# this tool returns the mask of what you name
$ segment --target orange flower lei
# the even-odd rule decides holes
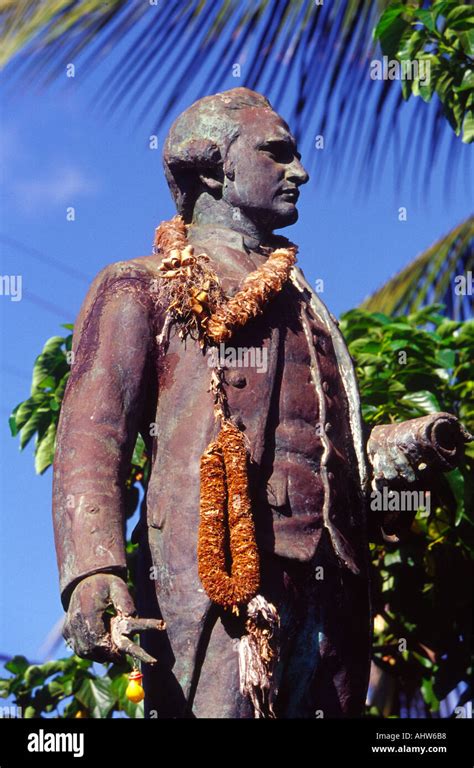
[[[261,314],[267,302],[280,291],[284,283],[289,279],[290,271],[296,261],[297,246],[291,245],[287,248],[275,249],[264,264],[246,277],[241,288],[233,298],[225,298],[217,277],[210,267],[208,256],[203,253],[195,255],[193,247],[187,243],[185,222],[180,215],[168,222],[164,222],[156,229],[154,248],[166,254],[159,268],[161,278],[167,283],[165,290],[170,300],[168,307],[177,320],[181,321],[188,331],[196,327],[201,340],[216,344],[229,340],[237,329],[244,327],[249,320]]]
[[[200,475],[200,522],[198,536],[198,571],[203,586],[212,601],[238,613],[238,606],[249,602],[257,593],[260,581],[258,552],[248,488],[247,457],[243,433],[227,418],[227,401],[220,371],[213,371],[210,390],[214,393],[216,415],[221,418],[221,428],[216,440],[211,443],[201,458]],[[162,223],[156,230],[154,249],[164,254],[159,270],[162,281],[161,293],[167,301],[170,317],[181,324],[179,333],[183,339],[188,333],[198,339],[201,347],[226,341],[249,321],[262,313],[267,302],[281,290],[295,264],[297,249],[294,245],[274,250],[263,265],[248,275],[236,295],[230,299],[225,296],[211,267],[209,257],[203,253],[196,255],[192,246],[187,243],[186,226],[181,216],[176,216],[171,221]],[[230,574],[227,569],[227,527],[230,553]]]

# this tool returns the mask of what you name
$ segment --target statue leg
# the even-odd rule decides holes
[[[280,657],[273,674],[277,692],[274,709],[278,719],[360,716],[363,711],[370,661],[370,617],[367,579],[365,575],[355,576],[339,565],[328,542],[323,537],[314,560],[309,563],[293,561],[271,554],[263,554],[261,560],[262,582],[260,592],[277,607],[281,620]],[[140,615],[165,619],[168,625],[167,632],[149,633],[142,638],[143,647],[159,660],[157,664],[144,670],[145,708],[148,717],[197,718],[252,718],[253,710],[249,701],[240,695],[238,652],[239,640],[244,632],[244,617],[235,617],[211,603],[196,580],[196,562],[171,577],[167,573],[161,548],[161,531],[150,528],[148,537],[143,541],[137,603]],[[153,581],[148,577],[151,563],[163,569],[163,578]],[[322,565],[324,577],[319,580],[316,575]],[[169,588],[161,589],[170,580]]]
[[[370,664],[371,625],[369,599],[369,586],[367,574],[362,573],[357,576],[340,566],[333,552],[331,544],[323,536],[314,559],[309,563],[283,562],[287,597],[280,609],[283,633],[286,637],[286,644],[283,642],[279,673],[279,691],[275,707],[277,718],[312,718],[357,717],[363,714]]]
[[[154,618],[163,618],[167,624],[167,631],[148,633],[148,637],[141,636],[143,647],[158,660],[157,665],[144,667],[145,715],[151,718],[252,718],[253,711],[249,701],[240,695],[238,655],[239,639],[244,630],[244,618],[233,616],[211,603],[197,578],[195,559],[191,560],[190,567],[171,574],[163,551],[163,533],[158,529],[144,526],[140,538],[140,551],[137,581],[137,605],[139,614]],[[152,566],[157,569],[157,579],[149,579]]]

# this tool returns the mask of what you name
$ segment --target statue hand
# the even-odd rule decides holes
[[[142,662],[152,663],[156,660],[130,640],[127,635],[150,629],[165,629],[165,623],[159,620],[134,618],[136,611],[134,603],[125,582],[118,576],[98,573],[87,577],[78,583],[72,594],[63,633],[66,640],[77,655],[99,662],[120,661],[126,652]],[[116,615],[112,616],[105,613],[108,608],[113,608]]]

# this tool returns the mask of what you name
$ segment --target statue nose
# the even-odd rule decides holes
[[[308,173],[300,161],[296,157],[292,164],[287,179],[298,185],[302,185],[308,182],[309,178],[309,174]]]

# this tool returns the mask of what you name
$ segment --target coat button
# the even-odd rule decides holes
[[[325,432],[328,433],[332,430],[332,424],[328,422],[328,423],[325,424]]]
[[[246,386],[247,380],[245,376],[239,371],[235,370],[228,372],[226,377],[229,384],[237,388],[242,388]]]
[[[326,338],[322,335],[313,332],[313,341],[320,354],[326,355],[327,351],[327,347],[328,343]]]
[[[322,384],[323,391],[327,394],[328,394],[329,390],[329,385],[327,381],[323,381]]]
[[[328,480],[333,481],[334,479],[334,474],[332,472],[328,472],[327,475]]]

